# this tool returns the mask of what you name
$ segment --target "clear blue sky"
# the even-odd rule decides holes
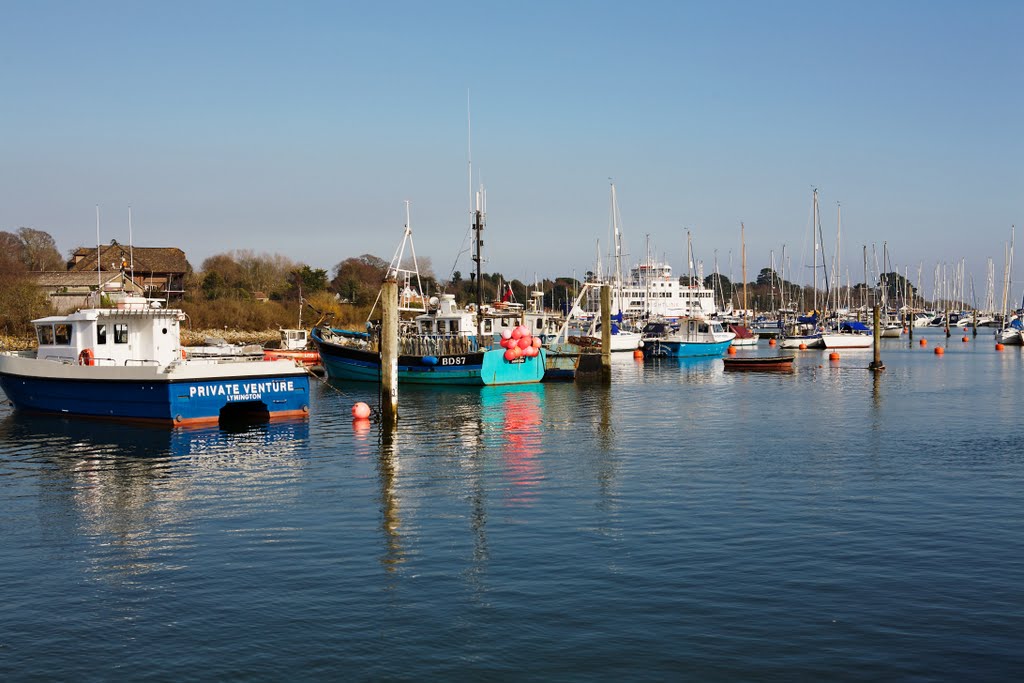
[[[236,248],[275,253],[327,270],[346,257],[370,253],[389,259],[401,237],[405,200],[410,200],[416,247],[442,278],[451,272],[468,227],[467,91],[471,100],[473,163],[488,190],[487,270],[521,278],[581,274],[594,266],[596,239],[608,248],[608,178],[617,185],[627,250],[633,261],[643,255],[645,238],[684,273],[686,228],[708,273],[717,250],[721,272],[739,277],[739,224],[745,221],[749,279],[786,245],[795,270],[809,257],[808,226],[812,187],[819,187],[828,251],[835,249],[836,201],[843,204],[842,259],[854,282],[861,280],[862,246],[888,242],[892,261],[915,272],[923,262],[927,293],[935,264],[964,258],[982,290],[986,257],[996,258],[998,280],[1011,224],[1024,224],[1024,47],[1024,2],[400,2],[0,2],[0,230],[29,226],[51,233],[62,252],[95,241],[94,206],[102,207],[101,240],[127,240],[127,206],[132,204],[136,245],[182,247],[196,268],[210,255]],[[457,268],[471,270],[465,253]]]

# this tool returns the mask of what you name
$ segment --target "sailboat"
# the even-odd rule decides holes
[[[852,320],[843,320],[834,331],[822,332],[821,337],[821,342],[827,349],[848,348],[870,348],[874,345],[873,335],[869,327],[860,321]],[[841,233],[841,208],[837,212],[837,245],[836,250],[837,270],[839,270],[839,240]],[[837,304],[835,308],[839,308],[838,302],[840,288],[837,286],[836,293]],[[829,291],[827,284],[825,289]]]
[[[1005,345],[1022,345],[1024,329],[1019,318],[1015,318],[1011,321],[1007,311],[1009,295],[1012,279],[1012,268],[1015,227],[1011,226],[1011,242],[1010,243],[1005,261],[1004,280],[1004,288],[1002,300],[1003,308],[1003,326],[996,331],[996,342]]]
[[[738,347],[744,346],[756,346],[759,339],[759,335],[751,331],[748,325],[748,309],[745,247],[745,226],[741,221],[741,255],[743,286],[743,311],[742,324],[734,323],[729,324],[727,329],[735,335],[730,345]]]
[[[785,326],[780,343],[781,348],[824,348],[821,332],[821,322],[819,318],[818,301],[817,257],[820,243],[822,244],[818,200],[818,191],[814,187],[812,199],[812,239],[814,243],[813,254],[813,281],[814,309],[810,314],[797,317],[795,321],[789,323]],[[826,292],[828,289],[827,268],[825,272]],[[825,269],[824,254],[822,268]]]
[[[612,296],[613,308],[616,312],[612,315],[611,332],[610,337],[611,341],[610,352],[633,352],[640,346],[641,333],[625,328],[626,321],[622,308],[624,298],[621,259],[622,253],[621,234],[619,224],[620,215],[617,200],[615,184],[611,182],[611,217],[614,241],[614,267]],[[601,342],[601,327],[596,314],[586,336],[599,343]]]

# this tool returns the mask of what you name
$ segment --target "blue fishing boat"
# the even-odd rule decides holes
[[[463,385],[501,385],[541,382],[545,371],[545,349],[536,348],[536,355],[507,358],[508,348],[480,348],[475,337],[455,335],[435,335],[407,334],[399,337],[398,374],[399,383]],[[379,382],[381,375],[381,359],[378,335],[376,330],[371,334],[318,326],[312,330],[311,337],[320,354],[321,362],[329,379]]]
[[[735,336],[733,332],[726,332],[718,321],[695,318],[682,318],[674,324],[666,321],[648,323],[644,329],[642,346],[645,357],[674,357],[679,358],[709,356],[718,356],[727,350]]]
[[[180,323],[185,317],[180,310],[157,308],[142,297],[124,297],[112,308],[88,308],[63,316],[50,316],[33,321],[39,344],[34,352],[0,352],[0,387],[16,409],[29,412],[183,425],[243,419],[264,419],[307,416],[309,408],[309,384],[307,372],[290,360],[268,361],[237,356],[187,358],[180,341]]]
[[[404,280],[405,286],[400,289],[398,311],[416,316],[402,322],[398,338],[398,383],[461,385],[502,385],[540,382],[544,378],[546,358],[540,335],[535,337],[522,323],[521,306],[515,314],[503,307],[486,310],[483,304],[479,266],[481,259],[477,251],[477,304],[462,310],[457,306],[454,295],[446,294],[428,299],[423,296],[418,270],[403,268],[405,247],[409,245],[413,254],[411,224],[407,205],[407,216],[403,239],[388,270],[390,276]],[[380,326],[369,322],[369,332],[345,330],[322,325],[316,325],[310,334],[328,378],[336,380],[380,382],[381,368]],[[483,228],[483,213],[478,204],[473,227],[478,247],[483,242],[478,237]]]

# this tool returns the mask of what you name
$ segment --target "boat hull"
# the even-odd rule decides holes
[[[808,349],[818,349],[825,348],[821,335],[807,335],[805,336],[786,336],[781,339],[780,344],[781,348],[799,349],[802,344]]]
[[[871,348],[873,345],[873,339],[872,335],[862,334],[836,333],[834,334],[824,334],[821,336],[822,342],[827,349],[832,349]]]
[[[536,357],[522,357],[511,362],[504,359],[504,348],[460,354],[429,356],[399,355],[398,360],[398,383],[478,386],[533,383],[543,380],[545,369],[545,356],[542,348]],[[331,343],[313,334],[327,378],[342,381],[356,381],[379,382],[381,377],[381,363],[379,352]]]
[[[105,367],[70,365],[51,361],[9,357],[0,358],[0,386],[16,409],[29,412],[120,420],[156,422],[177,425],[216,423],[226,416],[279,418],[307,416],[309,409],[309,374],[289,362],[243,362],[223,365],[208,363],[195,366],[188,362],[172,368],[146,367]]]
[[[657,340],[645,340],[643,350],[645,356],[656,357],[669,357],[678,358],[712,356],[720,355],[726,351],[732,342],[732,338],[724,341],[716,342]]]
[[[726,357],[722,359],[726,370],[735,371],[762,371],[785,372],[793,370],[794,356],[780,356],[778,357],[761,357],[739,358]]]

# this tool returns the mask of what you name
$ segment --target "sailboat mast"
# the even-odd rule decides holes
[[[619,217],[615,185],[611,183],[611,210],[614,236],[615,278],[615,293],[616,303],[615,308],[620,314],[622,311],[622,281],[621,258],[621,236],[619,226]]]
[[[816,313],[818,309],[818,294],[817,287],[818,283],[817,274],[817,258],[819,245],[817,231],[818,217],[818,209],[817,188],[813,188],[812,221],[813,259],[812,271],[813,279],[813,309]]]
[[[747,324],[747,312],[748,308],[747,293],[746,259],[745,256],[745,227],[743,222],[741,222],[741,267],[743,282],[743,323],[745,327]]]

